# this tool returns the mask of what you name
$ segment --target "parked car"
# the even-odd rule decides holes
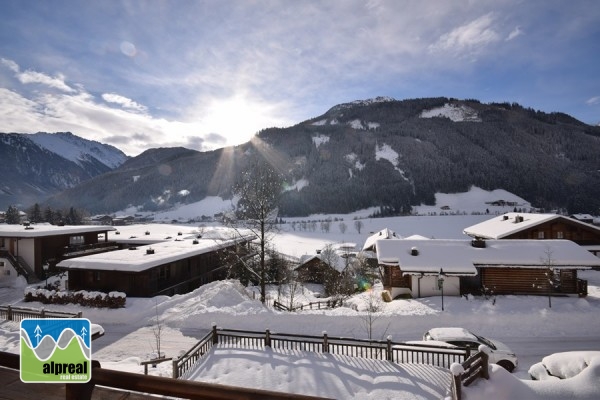
[[[433,340],[448,343],[460,347],[468,347],[475,350],[481,345],[487,345],[491,350],[489,358],[489,362],[494,363],[502,367],[511,372],[517,367],[518,361],[514,352],[507,346],[501,342],[492,339],[488,339],[473,333],[463,328],[451,327],[444,328],[432,328],[423,335],[423,340]]]

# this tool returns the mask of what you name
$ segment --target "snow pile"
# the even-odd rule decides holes
[[[571,352],[557,353],[544,357],[541,362],[533,365],[529,370],[529,374],[537,380],[552,379],[566,379],[575,377],[592,364],[594,359],[600,359],[600,351],[575,351]]]
[[[165,318],[171,324],[176,321],[187,321],[191,318],[208,314],[215,313],[233,315],[251,315],[269,312],[260,301],[251,299],[246,292],[246,290],[238,280],[228,280],[209,283],[200,287],[191,293],[182,296],[187,299],[177,301],[169,308],[164,311]]]

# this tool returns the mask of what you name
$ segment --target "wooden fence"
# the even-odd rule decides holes
[[[458,374],[454,374],[451,387],[452,397],[455,400],[462,400],[462,386],[468,386],[477,379],[480,378],[489,379],[489,355],[483,351],[479,351],[470,357],[461,364],[464,372]]]
[[[28,308],[15,307],[9,306],[0,306],[0,319],[19,322],[24,319],[29,318],[39,319],[48,318],[82,318],[82,312],[72,313],[40,309],[40,310]]]
[[[330,309],[342,306],[342,299],[335,299],[331,300],[315,302],[312,302],[305,304],[290,307],[283,304],[275,300],[273,303],[274,308],[280,311],[287,311],[291,312],[296,311],[319,309]]]
[[[268,330],[262,332],[224,329],[213,326],[212,331],[199,341],[195,346],[182,356],[173,360],[173,378],[185,378],[199,359],[206,355],[213,346],[217,345],[221,348],[233,348],[262,349],[268,346],[275,349],[307,351],[381,360],[399,363],[410,363],[425,364],[448,368],[454,363],[461,363],[471,355],[469,349],[453,348],[433,345],[392,342],[390,337],[384,341],[334,337],[329,337],[326,332],[319,336],[273,333]]]

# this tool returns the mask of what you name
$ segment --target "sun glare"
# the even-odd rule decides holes
[[[251,100],[239,95],[228,99],[213,101],[206,109],[205,115],[200,122],[205,132],[210,133],[215,133],[225,137],[228,145],[236,145],[246,142],[252,138],[252,136],[262,129],[275,126],[282,126],[282,120],[276,116],[275,106]]]

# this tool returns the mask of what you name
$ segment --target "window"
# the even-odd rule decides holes
[[[93,276],[94,281],[100,281],[101,275],[99,271],[94,271]]]
[[[69,239],[69,244],[72,245],[77,245],[84,244],[85,242],[84,236],[80,235],[75,235],[77,236],[71,236]]]
[[[556,233],[556,238],[559,239],[563,239],[564,237],[563,233],[564,232],[560,231]]]
[[[544,239],[544,231],[539,231],[538,234],[538,239]]]

